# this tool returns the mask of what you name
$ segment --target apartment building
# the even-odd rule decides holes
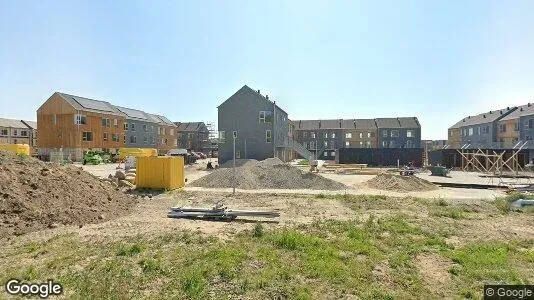
[[[294,125],[295,130],[293,135],[296,140],[314,154],[314,158],[321,159],[330,159],[335,157],[335,150],[339,148],[343,143],[344,125],[343,120],[337,119],[331,120],[297,120],[291,121]]]
[[[25,124],[29,129],[29,138],[30,136],[29,142],[30,147],[34,148],[37,147],[37,122],[33,121],[29,121],[21,120],[21,122]]]
[[[376,124],[374,119],[356,119],[350,120],[344,120],[344,126],[345,130],[344,133],[345,139],[343,147],[346,148],[378,148],[377,135],[377,129]]]
[[[177,127],[178,135],[178,147],[184,149],[199,151],[207,154],[211,151],[210,136],[209,138],[210,133],[207,125],[203,122],[174,122]]]
[[[218,106],[218,119],[219,141],[218,154],[219,164],[233,159],[233,143],[235,137],[235,158],[245,158],[261,160],[272,157],[277,157],[284,161],[292,160],[295,151],[306,157],[310,157],[311,153],[292,139],[290,122],[288,118],[288,114],[266,95],[262,95],[260,90],[254,90],[245,85],[225,101]]]
[[[532,142],[534,139],[534,105],[530,103],[525,105],[516,107],[513,111],[497,121],[497,126],[496,139],[499,148],[510,149],[519,146],[518,144],[522,142],[528,142],[527,146],[532,146]]]
[[[417,117],[405,117],[397,118],[376,118],[375,121],[377,128],[377,137],[378,148],[421,148],[421,127]]]
[[[178,138],[177,126],[171,121],[162,115],[158,115],[150,114],[151,119],[157,124],[157,129],[158,141],[157,148],[159,154],[165,154],[168,150],[178,148],[178,143],[177,136]]]
[[[31,147],[35,147],[34,139],[36,135],[33,128],[36,128],[35,122],[3,118],[0,118],[0,144],[27,144]],[[30,127],[33,125],[34,127]]]
[[[49,156],[51,152],[59,152],[73,160],[81,160],[86,150],[96,150],[108,152],[114,154],[121,148],[126,147],[156,148],[162,151],[168,149],[167,145],[158,144],[157,127],[164,123],[161,119],[156,120],[150,115],[142,111],[113,105],[109,102],[56,92],[48,99],[41,106],[37,111],[37,119],[38,127],[37,144],[40,156]],[[173,125],[165,124],[165,127],[176,127],[169,121]],[[152,137],[156,139],[155,144]]]
[[[518,107],[508,107],[503,109],[491,111],[472,116],[467,116],[449,128],[448,133],[448,140],[449,148],[460,148],[465,147],[470,148],[493,149],[501,148],[504,144],[499,143],[497,134],[500,129],[499,126],[499,121],[506,117],[516,110]],[[507,136],[505,133],[508,123],[512,124],[513,127],[514,121],[511,119],[503,123],[502,123],[505,129],[501,134],[503,141],[505,140],[513,139],[514,135]]]

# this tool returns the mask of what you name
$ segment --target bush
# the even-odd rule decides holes
[[[262,223],[258,222],[257,222],[254,227],[252,236],[253,235],[255,237],[262,237],[264,234],[264,229]]]

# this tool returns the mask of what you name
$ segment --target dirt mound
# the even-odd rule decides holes
[[[306,173],[295,167],[284,164],[282,161],[276,158],[254,163],[249,162],[240,167],[236,167],[236,188],[243,189],[306,189],[337,190],[345,189],[348,187],[338,182],[337,182],[312,173]],[[228,188],[233,187],[233,168],[221,168],[191,183],[192,186],[211,188]]]
[[[137,202],[134,198],[118,190],[109,182],[105,182],[75,166],[63,166],[56,164],[49,164],[30,157],[22,157],[9,152],[0,151],[0,238],[21,234],[46,228],[52,228],[61,224],[73,224],[78,225],[101,222],[125,214]]]
[[[259,163],[257,160],[253,159],[236,159],[236,161],[235,163],[236,167],[249,166],[257,165]],[[230,160],[218,166],[221,168],[232,168],[233,166],[233,160]]]
[[[372,179],[366,182],[369,187],[382,190],[397,191],[405,192],[412,191],[425,191],[437,189],[437,186],[426,180],[419,178],[415,176],[402,176],[393,174],[383,173],[378,175]]]

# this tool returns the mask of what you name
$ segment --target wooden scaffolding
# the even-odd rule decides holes
[[[468,145],[457,150],[461,157],[461,171],[477,171],[483,173],[491,173],[495,175],[502,176],[503,172],[510,172],[516,175],[521,171],[523,172],[524,170],[520,163],[519,154],[521,150],[529,143],[525,142],[516,149],[512,149],[510,157],[506,158],[505,155],[507,151],[493,150],[467,149]]]

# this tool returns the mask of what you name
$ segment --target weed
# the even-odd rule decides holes
[[[207,283],[201,272],[195,271],[184,274],[182,280],[182,288],[183,290],[189,298],[197,299],[201,299],[204,294]]]
[[[262,237],[264,234],[264,229],[262,223],[258,222],[257,222],[254,227],[252,235],[255,237]]]
[[[322,199],[326,198],[326,196],[324,194],[320,193],[321,194],[317,194],[315,197],[315,198]]]
[[[141,246],[137,244],[132,244],[134,245],[121,245],[118,250],[116,254],[118,255],[116,256],[132,256],[136,254],[138,254],[142,251]]]
[[[466,217],[463,211],[457,208],[451,207],[440,207],[439,209],[435,209],[430,212],[430,216],[431,215],[439,217],[445,217],[454,219],[459,220],[457,219],[462,219]]]
[[[447,202],[442,198],[439,198],[437,202],[437,205],[443,207],[448,206]]]

